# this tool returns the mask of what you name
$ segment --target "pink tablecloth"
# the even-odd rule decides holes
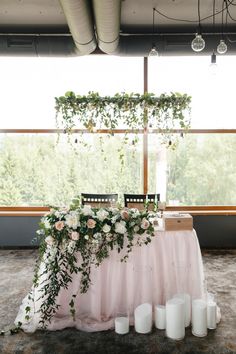
[[[95,331],[106,330],[114,327],[114,317],[128,313],[131,319],[131,324],[135,307],[144,302],[149,302],[153,304],[163,304],[175,294],[185,292],[190,294],[192,298],[204,298],[206,291],[204,287],[204,277],[202,259],[198,241],[195,231],[180,231],[172,232],[157,231],[150,245],[135,248],[126,263],[120,263],[121,254],[113,251],[108,259],[104,261],[98,268],[94,267],[91,274],[92,284],[86,294],[79,294],[80,276],[75,274],[68,290],[62,290],[58,299],[60,306],[59,310],[48,326],[48,330],[56,330],[68,327],[73,327],[87,331]],[[33,294],[29,303],[28,296],[24,299],[15,322],[22,321],[22,328],[27,332],[34,332],[39,326],[40,314],[36,312],[40,306],[40,301],[34,302],[39,296],[38,288],[32,290]],[[76,319],[75,322],[70,314],[69,302],[71,295],[77,293],[76,304]],[[30,321],[24,321],[25,314],[24,309],[28,304],[31,308]]]

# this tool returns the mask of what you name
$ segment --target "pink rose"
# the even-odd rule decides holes
[[[64,227],[64,222],[62,221],[57,221],[54,226],[55,226],[56,230],[61,231]]]
[[[87,222],[87,227],[91,229],[95,228],[96,224],[96,221],[92,219],[88,219]]]
[[[148,229],[148,228],[150,224],[148,220],[144,218],[143,217],[141,224],[141,228],[145,230]]]
[[[128,220],[129,218],[129,214],[127,210],[123,210],[122,209],[121,214],[122,219]]]
[[[77,241],[78,240],[80,235],[79,234],[78,232],[74,231],[70,234],[70,238],[74,241]]]

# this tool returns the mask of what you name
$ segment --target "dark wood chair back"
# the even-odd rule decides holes
[[[82,205],[91,205],[91,207],[109,207],[113,204],[111,203],[116,203],[118,199],[118,194],[97,194],[81,193]]]
[[[125,207],[131,208],[135,208],[141,210],[145,209],[145,204],[148,203],[148,210],[154,210],[155,207],[160,199],[160,194],[124,194],[124,201]]]

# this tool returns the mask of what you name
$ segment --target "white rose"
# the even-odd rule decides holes
[[[127,230],[125,226],[125,222],[119,221],[121,222],[116,222],[115,225],[115,232],[117,233],[124,234]]]
[[[110,214],[106,211],[107,210],[101,209],[97,212],[97,218],[101,221],[102,221],[106,218],[108,218],[106,217]]]
[[[70,214],[66,215],[65,219],[65,224],[69,227],[75,229],[79,226],[80,226],[79,218],[77,213],[75,212],[71,212]]]
[[[90,205],[86,205],[81,209],[83,210],[81,210],[84,215],[87,216],[94,216],[94,212],[92,210]]]
[[[107,224],[105,224],[102,229],[103,232],[106,233],[110,232],[111,228],[111,226]]]
[[[47,245],[52,246],[54,243],[54,238],[52,236],[47,236],[45,239],[45,243],[46,241]]]

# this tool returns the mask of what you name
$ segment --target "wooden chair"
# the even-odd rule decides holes
[[[124,199],[125,207],[131,208],[135,208],[139,210],[144,210],[145,208],[145,204],[148,203],[148,210],[154,210],[155,208],[155,206],[160,199],[160,194],[124,194]]]
[[[116,203],[118,199],[118,194],[95,194],[81,193],[82,205],[91,205],[91,207],[109,207],[113,204],[111,203]]]

